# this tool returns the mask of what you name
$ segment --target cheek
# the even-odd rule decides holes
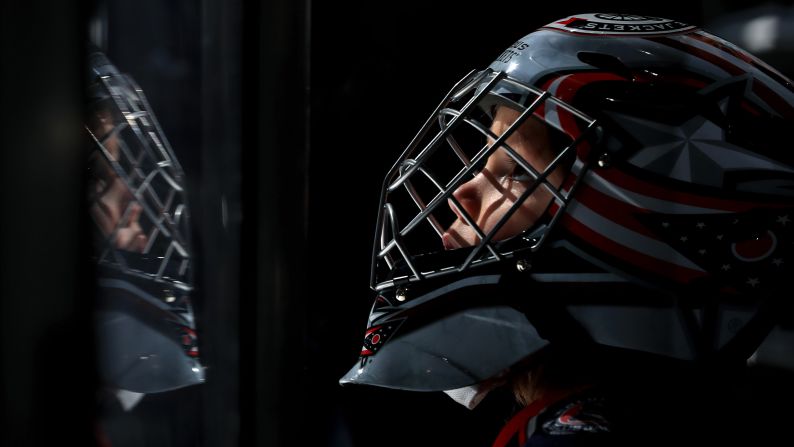
[[[553,199],[553,194],[541,185],[533,191],[522,205],[521,209],[526,215],[536,219],[543,213]]]
[[[483,204],[488,213],[486,225],[489,229],[494,227],[509,210],[524,191],[524,187],[520,185],[516,185],[515,182],[503,181],[496,187],[491,187],[483,196]],[[525,214],[523,210],[526,206],[526,202],[514,213],[500,231],[499,234],[503,233],[505,228],[512,227],[521,223],[517,221],[523,220],[522,216]]]
[[[552,199],[552,195],[542,187],[539,187],[526,199],[500,230],[497,236],[498,239],[510,237],[519,234],[534,224],[541,216]],[[522,184],[510,186],[510,200],[505,199],[501,205],[498,213],[495,213],[495,217],[500,217],[504,215],[521,195],[526,190],[526,186]]]

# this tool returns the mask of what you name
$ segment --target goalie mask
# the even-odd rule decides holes
[[[90,64],[86,128],[90,140],[88,157],[88,207],[94,224],[94,252],[98,274],[96,324],[99,376],[103,383],[113,387],[141,393],[161,392],[203,382],[204,371],[198,357],[196,330],[190,296],[192,284],[189,214],[183,173],[141,90],[130,77],[120,73],[101,52],[95,51],[88,56]]]
[[[794,93],[789,79],[732,44],[682,22],[654,17],[612,14],[581,14],[549,24],[511,44],[487,69],[469,73],[450,91],[388,173],[383,184],[372,259],[371,283],[375,297],[358,362],[340,381],[423,391],[458,389],[495,376],[551,343],[598,344],[684,359],[747,358],[764,337],[779,309],[778,295],[789,271],[794,197],[794,167],[788,132],[794,124]]]

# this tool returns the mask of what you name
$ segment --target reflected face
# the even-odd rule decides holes
[[[502,147],[489,156],[484,167],[474,178],[460,186],[453,195],[479,228],[487,235],[517,200],[534,182],[533,176],[519,166]],[[534,117],[530,117],[514,132],[507,138],[506,143],[541,174],[555,157],[546,125]],[[554,196],[545,188],[539,185],[499,230],[492,240],[502,240],[519,234],[534,224],[549,205]],[[458,217],[442,236],[446,250],[476,245],[480,240],[473,227],[466,222],[457,206],[450,200],[449,205]],[[507,107],[498,107],[491,130],[497,136],[504,133],[521,113]],[[547,178],[550,183],[558,188],[564,179],[565,171],[560,165]]]
[[[115,231],[113,242],[115,248],[142,253],[147,245],[147,238],[140,225],[140,219],[142,208],[136,201],[123,180],[116,174],[98,150],[93,153],[91,164],[96,173],[89,186],[94,200],[90,208],[90,213],[104,236],[110,236]],[[89,128],[100,141],[114,129],[111,113],[99,112],[89,124]],[[120,149],[118,137],[114,135],[104,141],[104,145],[113,159],[118,159]]]

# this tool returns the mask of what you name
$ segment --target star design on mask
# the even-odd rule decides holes
[[[730,213],[689,214],[647,216],[640,217],[648,227],[654,229],[662,240],[705,271],[717,282],[738,290],[761,290],[772,291],[787,290],[794,265],[788,258],[794,249],[794,237],[784,229],[794,227],[793,221],[784,228],[779,227],[781,218],[794,216],[794,206],[783,208],[775,206],[767,209],[755,209]],[[669,224],[665,229],[664,222]]]
[[[751,91],[751,79],[743,76],[709,86],[700,92],[704,101],[689,108],[689,114],[682,117],[682,121],[675,123],[665,123],[635,116],[630,116],[617,112],[608,112],[618,124],[632,134],[638,141],[641,148],[628,159],[631,164],[664,176],[683,181],[717,187],[723,187],[726,173],[751,167],[755,170],[773,170],[794,173],[793,169],[726,141],[725,127],[731,118],[729,111],[740,105],[745,92]]]

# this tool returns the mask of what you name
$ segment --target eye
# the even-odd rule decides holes
[[[516,173],[516,172],[510,175],[510,178],[514,181],[523,182],[527,182],[527,183],[535,181],[535,177],[530,174],[522,169],[521,172]]]
[[[506,175],[510,180],[519,182],[530,183],[536,180],[536,179],[532,174],[521,167],[515,160],[511,158],[507,158],[505,161],[505,168],[510,172]]]
[[[101,196],[105,194],[109,186],[107,182],[103,179],[98,178],[96,179],[95,188],[96,195],[101,197]]]

